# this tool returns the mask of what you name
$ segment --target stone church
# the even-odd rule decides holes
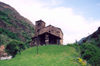
[[[32,46],[36,46],[37,44],[40,45],[53,44],[61,44],[59,45],[63,44],[63,33],[61,29],[57,27],[51,26],[53,25],[45,26],[46,25],[44,21],[40,20],[38,20],[37,22],[36,20],[35,27],[35,34],[33,38],[32,36],[32,41],[30,45]]]

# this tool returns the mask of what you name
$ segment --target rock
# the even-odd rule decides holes
[[[0,57],[0,60],[8,60],[12,59],[12,56],[8,56],[4,57]]]

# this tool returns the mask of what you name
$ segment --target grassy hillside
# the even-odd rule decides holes
[[[39,49],[39,53],[37,56],[36,51],[36,47],[30,48],[24,51],[20,54],[19,54],[14,58],[10,60],[8,60],[0,61],[0,66],[82,66],[77,62],[75,60],[78,56],[79,58],[79,53],[75,50],[76,49],[70,46],[62,46],[58,45],[60,46],[55,45],[51,45],[49,46],[40,46]]]

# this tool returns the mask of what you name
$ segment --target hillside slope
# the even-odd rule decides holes
[[[87,42],[93,43],[95,45],[99,47],[100,47],[100,26],[95,32],[90,35],[86,37],[81,39],[79,42],[81,44]]]
[[[30,48],[24,51],[20,54],[19,54],[14,58],[10,60],[8,60],[0,61],[0,66],[82,66],[74,60],[78,57],[79,57],[79,53],[77,52],[76,51],[73,47],[67,46],[62,46],[52,45],[50,46],[40,46],[39,49],[39,53],[37,56],[36,51],[36,47]]]
[[[30,21],[22,16],[12,7],[4,3],[0,2],[0,44],[5,44],[5,41],[7,41],[7,42],[11,40],[12,39],[23,41],[25,41],[30,40],[30,39],[34,34],[34,26],[31,21]]]
[[[95,32],[90,35],[86,37],[81,39],[79,42],[80,45],[81,43],[80,48],[81,52],[80,50],[81,56],[82,58],[88,61],[88,63],[89,63],[93,66],[100,66],[100,26]]]

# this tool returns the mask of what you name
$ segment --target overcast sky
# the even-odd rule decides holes
[[[36,21],[41,19],[47,23],[47,25],[51,24],[51,25],[61,28],[64,34],[64,44],[71,43],[75,42],[75,40],[80,40],[82,38],[87,36],[97,30],[97,29],[100,25],[100,0],[0,0],[1,1],[6,3],[10,5],[16,9],[21,15],[27,18],[35,24],[35,20]]]

